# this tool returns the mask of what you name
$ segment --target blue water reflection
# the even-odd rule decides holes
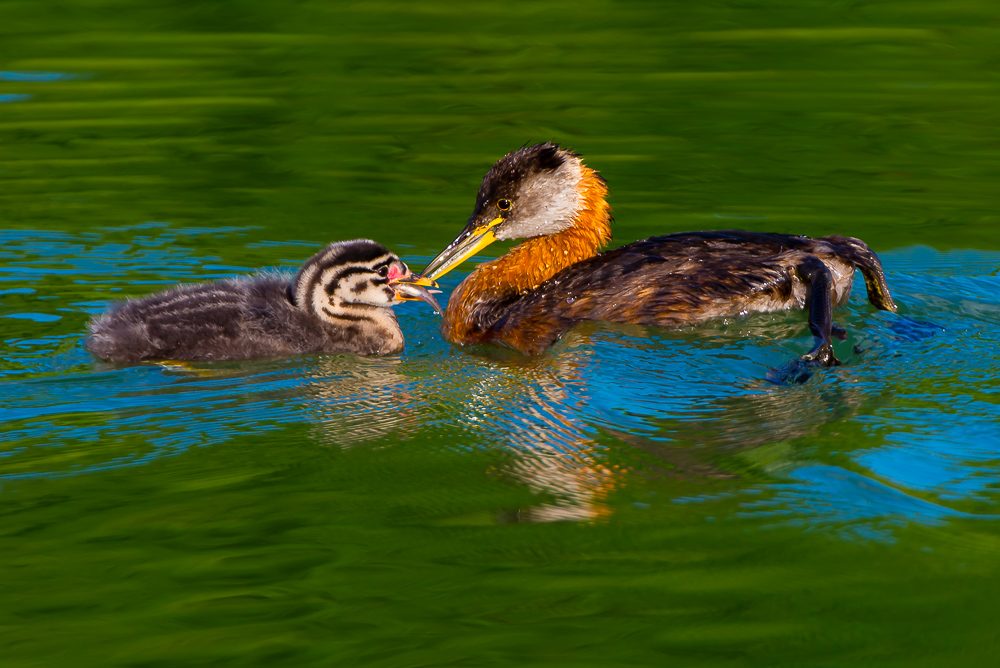
[[[893,541],[893,529],[905,526],[909,521],[931,526],[940,526],[950,519],[960,518],[999,519],[1000,515],[973,515],[915,497],[863,475],[833,466],[815,465],[798,469],[790,476],[797,482],[780,486],[771,498],[742,504],[746,514],[770,516],[783,519],[785,523],[801,527],[808,531],[817,530],[831,531],[847,539],[858,537],[871,540]]]
[[[450,448],[495,450],[510,454],[505,475],[545,496],[530,513],[534,520],[590,520],[614,511],[614,494],[638,474],[725,481],[723,492],[675,499],[709,504],[722,495],[756,494],[740,512],[802,526],[885,540],[904,522],[932,524],[982,511],[973,504],[995,504],[1000,454],[1000,410],[995,379],[1000,343],[999,254],[908,248],[883,254],[890,284],[902,308],[899,316],[874,311],[864,300],[860,280],[852,303],[835,316],[851,335],[838,351],[845,366],[820,373],[802,387],[775,387],[764,380],[767,370],[807,350],[812,342],[801,313],[768,315],[677,332],[595,324],[575,330],[547,354],[531,360],[499,349],[460,350],[443,343],[437,333],[438,318],[420,304],[406,304],[398,310],[408,344],[405,355],[384,359],[331,356],[221,364],[115,366],[96,361],[81,347],[85,322],[111,299],[152,291],[157,286],[247,273],[257,260],[290,270],[320,244],[245,239],[249,228],[183,229],[157,224],[79,234],[1,231],[0,311],[5,327],[0,352],[0,479],[78,475],[114,467],[135,466],[196,447],[223,444],[237,436],[301,424],[319,447],[397,444],[419,436]],[[219,248],[216,256],[192,248]],[[419,267],[427,258],[404,258]]]
[[[903,412],[886,421],[898,430],[886,435],[887,445],[874,451],[860,454],[857,459],[860,464],[878,473],[891,473],[893,479],[911,489],[938,493],[944,499],[968,498],[974,500],[985,500],[990,497],[977,494],[1000,483],[1000,474],[995,467],[1000,450],[1000,406],[982,401],[963,402],[961,411],[943,416],[939,407]]]
[[[75,78],[75,75],[61,72],[41,71],[0,71],[0,81],[21,82],[48,82],[65,81]]]

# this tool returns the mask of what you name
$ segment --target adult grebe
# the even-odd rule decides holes
[[[376,242],[365,239],[332,243],[306,262],[294,277],[279,274],[242,278],[179,287],[156,294],[115,304],[104,314],[91,321],[87,348],[100,358],[130,363],[145,360],[227,360],[321,352],[332,353],[348,352],[363,355],[383,355],[401,352],[405,341],[391,306],[405,299],[424,299],[440,312],[440,308],[426,288],[398,281],[411,275],[406,265],[394,254]]]
[[[862,240],[838,236],[818,238],[746,231],[693,232],[651,237],[601,254],[597,251],[610,240],[611,213],[604,180],[575,154],[549,142],[516,150],[497,161],[482,180],[473,214],[459,236],[429,264],[415,283],[427,286],[496,239],[529,239],[498,259],[479,266],[452,292],[441,329],[445,338],[457,345],[496,341],[526,354],[537,354],[553,344],[566,330],[583,321],[594,320],[673,327],[699,323],[713,318],[808,307],[809,325],[817,344],[802,360],[831,366],[839,364],[831,348],[831,337],[846,338],[846,332],[833,324],[831,309],[848,299],[855,266],[864,274],[870,302],[881,310],[896,311],[878,257]]]

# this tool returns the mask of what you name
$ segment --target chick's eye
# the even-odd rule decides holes
[[[378,273],[381,277],[387,277],[389,272],[389,268],[386,266],[384,266],[379,268]]]
[[[500,199],[497,203],[497,208],[502,211],[508,211],[511,207],[512,204],[510,200],[506,199]]]

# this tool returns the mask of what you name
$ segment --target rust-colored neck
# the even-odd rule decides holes
[[[560,271],[576,263],[594,256],[611,238],[611,209],[606,201],[607,185],[594,170],[582,165],[583,174],[577,187],[582,199],[580,210],[570,227],[554,235],[530,239],[510,250],[506,255],[478,267],[458,286],[449,299],[442,328],[445,338],[455,343],[473,343],[489,338],[485,330],[503,314],[491,305],[500,303],[507,304],[513,296],[527,294]]]

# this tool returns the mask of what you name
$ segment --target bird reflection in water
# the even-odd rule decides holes
[[[549,498],[531,507],[504,511],[499,518],[503,522],[593,521],[611,514],[606,498],[622,481],[625,471],[605,462],[599,444],[593,439],[597,432],[584,420],[590,398],[586,373],[592,352],[584,349],[568,350],[556,357],[526,358],[493,364],[474,387],[465,405],[465,420],[491,432],[490,440],[500,438],[511,447],[512,458],[493,471],[494,475],[523,484],[536,493]]]
[[[706,492],[722,484],[729,488],[761,482],[758,474],[746,475],[752,466],[761,474],[781,473],[799,466],[793,440],[823,432],[830,425],[873,410],[892,399],[855,384],[848,368],[837,382],[802,386],[792,392],[759,379],[748,379],[739,391],[715,398],[669,395],[670,378],[662,379],[663,399],[683,409],[663,411],[672,417],[645,417],[641,428],[621,426],[617,408],[597,406],[602,398],[593,394],[595,366],[601,361],[600,344],[590,346],[602,333],[585,330],[573,333],[556,355],[495,361],[470,385],[460,420],[490,434],[489,440],[509,442],[513,456],[493,472],[498,476],[524,485],[545,498],[535,506],[502,512],[500,521],[595,521],[612,514],[610,495],[636,475],[704,482]],[[786,447],[767,450],[767,467],[755,466],[754,449],[781,443]],[[629,465],[609,464],[606,454],[608,445],[624,450],[615,458],[630,461]],[[639,349],[656,344],[638,337],[625,345]]]
[[[740,473],[726,468],[726,461],[739,454],[749,454],[756,449],[777,444],[787,444],[787,456],[780,461],[769,461],[766,471],[790,470],[797,466],[794,449],[789,443],[807,436],[816,436],[831,424],[845,421],[856,415],[875,411],[879,405],[892,401],[892,393],[874,394],[848,384],[830,388],[811,387],[792,394],[761,382],[757,392],[710,401],[696,414],[683,417],[662,418],[651,421],[652,432],[645,434],[630,432],[607,427],[604,432],[627,445],[653,455],[666,466],[658,471],[663,476],[706,479],[738,478]],[[844,443],[844,449],[850,449],[850,444]]]
[[[401,357],[363,358],[351,355],[332,355],[318,358],[315,363],[304,370],[309,382],[306,391],[308,409],[316,422],[314,432],[318,440],[326,444],[341,447],[349,447],[394,435],[398,440],[406,440],[422,423],[422,407],[413,391],[414,380],[402,373],[404,362]]]
[[[538,504],[501,511],[500,522],[597,521],[612,514],[611,494],[637,475],[739,485],[742,469],[732,467],[732,456],[763,446],[817,433],[827,424],[875,409],[878,396],[853,385],[848,367],[837,383],[805,385],[793,391],[751,378],[734,394],[713,398],[687,396],[673,382],[685,372],[687,361],[662,349],[662,344],[643,336],[624,336],[609,347],[603,340],[619,333],[617,324],[609,331],[601,326],[574,331],[550,354],[530,358],[498,351],[456,351],[452,374],[444,378],[420,358],[323,356],[308,368],[307,400],[318,440],[337,447],[408,440],[414,432],[425,435],[440,428],[443,447],[475,447],[489,443],[506,443],[509,454],[488,472],[491,476],[523,485],[539,495]],[[662,388],[663,417],[645,416],[640,426],[623,427],[621,409],[605,405],[595,375],[603,364],[623,362],[604,356],[628,347],[627,358],[635,362],[650,354],[667,359],[660,379],[648,389]],[[629,466],[608,463],[607,446],[624,449],[615,459],[630,461]],[[624,334],[635,334],[632,327],[624,326]],[[634,390],[622,386],[623,397]],[[766,327],[782,327],[781,323],[766,323]]]

